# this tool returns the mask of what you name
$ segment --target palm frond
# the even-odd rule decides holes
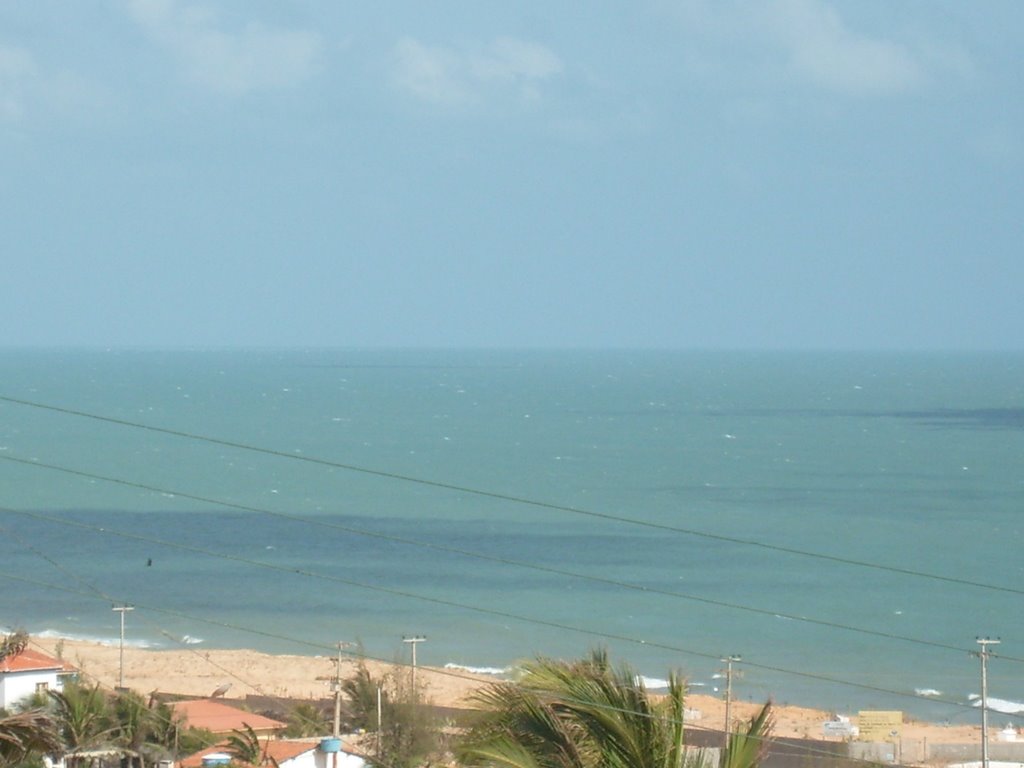
[[[598,649],[580,660],[567,662],[541,657],[523,664],[517,682],[493,684],[476,696],[476,703],[487,712],[462,744],[461,753],[469,764],[502,768],[683,768],[688,763],[683,740],[683,700],[685,687],[679,677],[671,674],[668,695],[655,702],[630,666],[613,667],[605,650]]]
[[[8,657],[13,657],[19,655],[28,647],[29,637],[23,630],[16,630],[0,639],[0,661]]]
[[[52,718],[43,710],[31,710],[0,718],[0,766],[16,765],[32,754],[58,753],[62,746],[60,738]]]
[[[263,751],[258,736],[249,724],[243,722],[243,729],[233,729],[232,735],[228,737],[225,751],[238,761],[246,764],[256,766],[260,765]]]
[[[749,722],[745,731],[736,731],[729,734],[727,747],[721,754],[719,764],[720,768],[756,768],[764,758],[768,750],[769,740],[773,725],[772,704],[769,700]]]

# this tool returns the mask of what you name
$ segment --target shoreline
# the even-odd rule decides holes
[[[218,649],[199,646],[179,649],[158,649],[124,645],[124,685],[144,695],[157,692],[202,698],[229,683],[224,699],[243,700],[248,694],[288,699],[327,699],[330,695],[329,681],[335,674],[336,658],[324,655],[307,656],[270,654],[250,649]],[[31,645],[78,668],[84,678],[112,690],[119,679],[120,650],[117,644],[47,636],[33,636]],[[502,678],[458,669],[417,666],[417,680],[423,685],[425,698],[433,704],[444,707],[469,708],[469,699],[475,691]],[[836,736],[826,740],[821,726],[836,713],[787,703],[775,706],[775,737],[840,741]],[[931,743],[980,743],[981,725],[947,725],[905,719],[899,735],[903,742],[924,741]],[[710,694],[689,693],[686,706],[691,716],[691,728],[722,730],[726,707],[723,700]],[[735,720],[749,719],[763,703],[734,698],[731,711]],[[402,665],[371,659],[363,659],[374,678],[401,669]],[[354,674],[360,659],[351,655],[342,657],[341,675],[344,679]],[[991,718],[989,738],[994,741],[1001,724],[997,717]],[[858,713],[843,713],[856,725]]]

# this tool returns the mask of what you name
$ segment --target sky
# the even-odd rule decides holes
[[[1016,0],[641,0],[576,3],[275,0],[1,0],[0,10],[0,344],[6,347],[464,347],[985,350],[1024,349],[1024,45],[1024,4]]]

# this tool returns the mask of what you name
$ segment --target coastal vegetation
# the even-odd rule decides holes
[[[596,650],[581,659],[566,661],[540,657],[522,664],[515,680],[488,684],[474,696],[475,712],[467,722],[444,722],[407,669],[397,668],[375,677],[364,662],[340,687],[348,705],[343,710],[343,730],[359,733],[354,750],[375,767],[408,768],[425,765],[453,765],[476,768],[709,768],[714,757],[707,751],[688,745],[684,737],[685,683],[677,674],[669,675],[666,693],[652,694],[629,665],[613,666],[604,650]],[[63,758],[68,768],[87,768],[115,762],[124,768],[146,768],[158,760],[191,754],[217,742],[213,733],[183,727],[170,706],[125,690],[109,692],[94,684],[68,680],[60,691],[49,691],[27,698],[20,712],[0,714],[0,768],[40,768],[44,756]],[[772,724],[771,706],[767,702],[745,727],[727,735],[724,748],[716,750],[719,768],[755,768],[763,759]],[[329,732],[331,725],[322,706],[310,702],[294,705],[288,714],[290,736],[317,736]],[[266,765],[265,747],[250,728],[232,733],[224,749],[237,765]],[[19,637],[8,637],[0,647],[8,654],[24,647]]]
[[[233,762],[253,766],[259,766],[264,764],[266,757],[264,744],[260,742],[259,737],[251,726],[245,724],[244,729],[235,729],[227,739],[225,752],[231,756]]]
[[[364,663],[360,661],[355,675],[341,684],[349,704],[348,727],[355,731],[365,731],[368,737],[365,747],[364,757],[372,763],[390,768],[408,768],[428,762],[436,762],[445,750],[441,724],[433,708],[427,705],[420,685],[414,683],[410,676],[396,671],[375,678]]]
[[[41,764],[40,755],[56,752],[62,747],[52,721],[46,713],[39,710],[31,710],[10,715],[0,715],[0,768],[12,766]]]
[[[40,708],[33,708],[20,712],[11,714],[0,710],[0,768],[24,764],[45,753],[53,752],[61,747],[54,721],[47,712]],[[0,637],[0,663],[9,656],[14,656],[26,649],[28,642],[28,635],[19,631]]]
[[[477,702],[484,713],[457,747],[459,762],[472,768],[682,768],[705,765],[706,756],[699,750],[688,749],[684,741],[684,682],[676,673],[669,676],[667,694],[656,697],[648,693],[640,677],[627,664],[614,668],[603,650],[594,650],[589,657],[569,662],[541,657],[524,665],[518,681],[495,683],[478,694]],[[765,740],[771,728],[770,707],[767,703],[745,731],[731,734],[720,756],[720,768],[753,768],[763,759]]]
[[[0,768],[43,766],[43,756],[62,757],[69,768],[81,768],[94,764],[99,753],[117,754],[124,768],[141,768],[177,753],[186,754],[212,744],[216,739],[210,732],[183,727],[167,704],[155,701],[146,702],[138,693],[123,690],[113,693],[104,690],[97,684],[90,685],[80,681],[66,681],[61,690],[40,691],[27,698],[16,712],[0,712]],[[0,660],[21,653],[27,646],[27,636],[20,631],[0,638]]]

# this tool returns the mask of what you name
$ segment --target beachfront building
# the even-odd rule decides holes
[[[364,768],[365,762],[359,757],[343,752],[326,751],[322,748],[325,741],[295,740],[272,740],[265,742],[264,765],[276,765],[280,768]],[[212,768],[226,764],[231,758],[224,750],[226,745],[222,744],[201,751],[182,759],[178,764],[178,768]]]
[[[245,711],[215,699],[203,699],[171,703],[176,715],[184,719],[185,725],[205,729],[225,737],[250,728],[258,736],[263,756],[262,765],[283,768],[364,768],[365,764],[361,758],[342,751],[340,738],[288,740],[280,737],[287,724],[261,715]],[[228,745],[226,741],[183,758],[178,764],[178,768],[216,768],[232,762],[229,754],[225,751]]]
[[[44,693],[49,690],[62,690],[64,678],[75,675],[75,670],[61,660],[31,648],[27,648],[18,653],[10,655],[0,660],[0,708],[9,709],[33,694]]]

